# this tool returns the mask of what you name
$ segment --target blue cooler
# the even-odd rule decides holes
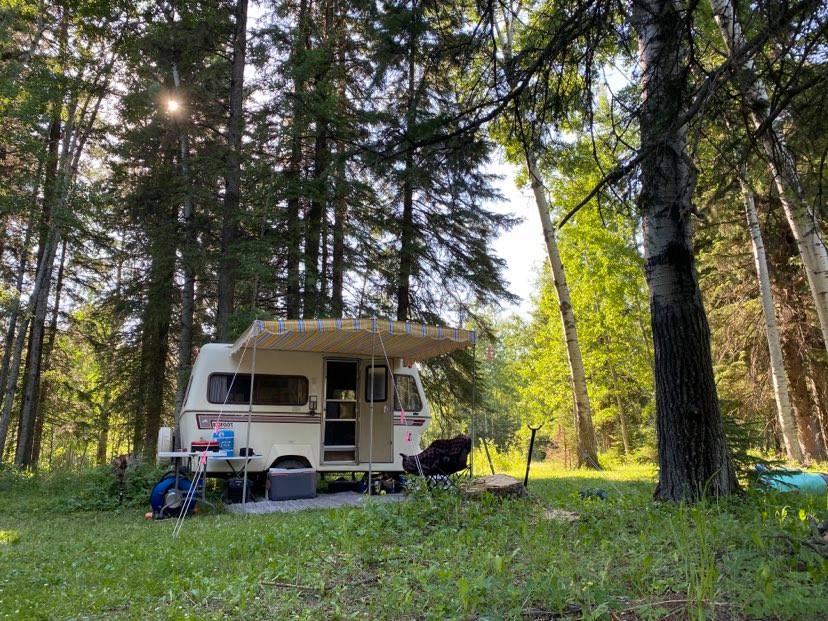
[[[218,451],[226,457],[234,457],[234,431],[231,429],[220,429],[217,431],[213,431],[212,438],[219,443]]]

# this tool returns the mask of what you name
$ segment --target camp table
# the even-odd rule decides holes
[[[261,455],[237,456],[229,456],[211,455],[208,453],[207,461],[225,461],[232,471],[233,477],[238,478],[242,475],[245,463],[242,463],[240,468],[237,470],[233,463],[248,461],[247,463],[255,459],[258,459],[264,457]]]

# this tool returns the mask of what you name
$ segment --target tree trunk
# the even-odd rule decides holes
[[[176,379],[175,408],[174,412],[176,445],[180,442],[179,418],[189,378],[191,367],[195,296],[195,267],[196,237],[194,217],[193,191],[189,165],[189,138],[186,120],[181,120],[179,126],[179,161],[181,180],[184,190],[182,213],[184,225],[184,241],[181,260],[183,274],[181,315],[178,348],[178,365]],[[177,65],[173,62],[172,75],[176,91],[181,92],[181,83]]]
[[[293,93],[291,147],[286,177],[287,177],[287,259],[286,312],[287,318],[298,318],[302,313],[300,283],[300,248],[301,244],[300,195],[302,154],[302,137],[305,120],[304,112],[305,100],[305,80],[298,67],[308,46],[308,0],[300,0],[298,18],[299,25],[293,46],[291,62],[294,86]]]
[[[230,110],[228,133],[229,147],[227,155],[221,239],[221,254],[218,272],[217,338],[220,343],[228,340],[228,322],[234,307],[235,284],[239,260],[234,255],[234,244],[238,236],[241,174],[241,157],[243,132],[244,74],[246,59],[246,36],[248,0],[237,0],[235,8],[235,24],[229,100]]]
[[[796,423],[790,400],[788,389],[788,379],[784,364],[784,360],[772,294],[767,259],[752,189],[747,182],[744,168],[739,179],[744,200],[748,229],[750,234],[762,306],[769,353],[771,375],[779,425],[785,448],[787,458],[801,462],[804,459],[798,443]]]
[[[415,155],[413,147],[410,143],[405,152],[402,189],[402,203],[403,209],[400,224],[400,245],[397,293],[397,320],[404,321],[410,319],[411,297],[411,279],[414,267],[415,255],[414,247],[416,234],[414,222],[414,181]],[[408,83],[406,121],[406,136],[409,137],[413,131],[413,127],[416,122],[418,102],[416,83],[416,65],[417,39],[416,34],[417,6],[415,1],[412,5],[412,22],[409,37],[408,64]]]
[[[536,204],[540,218],[559,308],[565,341],[573,391],[578,439],[578,467],[599,468],[595,435],[592,419],[591,407],[588,395],[586,377],[577,331],[577,327],[567,282],[557,243],[555,229],[551,219],[550,208],[533,153],[528,145],[525,150],[526,164],[530,177]]]
[[[58,226],[58,217],[64,206],[68,195],[74,147],[77,138],[74,125],[76,110],[76,101],[72,100],[69,107],[68,121],[63,130],[58,150],[53,137],[60,134],[60,126],[54,122],[61,112],[53,112],[53,119],[50,130],[46,172],[47,182],[44,186],[44,196],[38,259],[35,281],[27,308],[30,318],[29,344],[24,375],[18,436],[14,462],[17,467],[29,467],[33,441],[35,417],[35,406],[46,317],[55,255],[61,239],[61,232]],[[13,399],[15,386],[7,386],[9,390],[8,399]]]
[[[31,197],[31,204],[23,241],[19,252],[17,269],[14,280],[14,296],[9,313],[3,357],[0,366],[0,389],[5,389],[12,357],[20,311],[23,286],[30,253],[29,249],[34,229],[34,224],[42,167],[42,160],[38,167],[35,184]],[[0,458],[2,455],[2,448],[0,448]],[[2,440],[0,440],[0,447],[2,447]]]
[[[816,419],[813,426],[818,430],[818,442],[824,461],[828,455],[828,388],[825,381],[826,372],[825,363],[821,360],[808,359],[808,375],[809,385],[816,408]]]
[[[37,274],[35,286],[31,295],[29,310],[33,312],[26,367],[24,379],[18,440],[15,455],[15,465],[19,467],[28,467],[30,463],[35,417],[35,403],[43,340],[52,272],[57,246],[59,242],[59,233],[53,219]]]
[[[323,221],[326,217],[327,201],[328,154],[328,120],[321,113],[316,120],[316,135],[314,148],[313,195],[307,215],[305,245],[305,256],[304,311],[303,316],[309,318],[318,316],[321,310],[320,273],[319,259],[320,255],[320,246],[322,239]],[[324,75],[320,80],[325,80]]]
[[[576,430],[578,434],[578,467],[600,468],[597,453],[597,446],[587,388],[585,371],[577,333],[577,327],[564,270],[557,244],[555,228],[551,219],[549,204],[537,165],[532,139],[526,136],[523,117],[517,106],[515,112],[519,135],[523,142],[524,157],[540,219],[561,317],[572,388]],[[498,30],[501,42],[507,79],[512,87],[515,82],[511,70],[514,33],[514,15],[510,12],[505,12],[502,30]]]
[[[334,206],[334,216],[332,240],[332,269],[331,280],[332,284],[331,301],[331,312],[334,317],[341,317],[344,309],[343,296],[343,290],[345,263],[345,229],[347,217],[347,204],[345,188],[345,162],[340,153],[337,160]]]
[[[724,433],[712,365],[709,328],[698,285],[691,235],[692,194],[694,187],[693,165],[686,153],[686,127],[678,124],[688,100],[687,31],[684,9],[674,0],[634,0],[633,19],[638,38],[642,73],[643,101],[640,126],[642,148],[650,150],[641,161],[641,188],[638,206],[643,217],[646,277],[650,291],[651,318],[655,358],[656,426],[660,471],[655,497],[663,500],[692,501],[705,496],[728,495],[738,487]]]
[[[104,388],[104,392],[98,424],[98,436],[96,446],[96,462],[98,466],[104,466],[107,462],[107,451],[109,438],[110,422],[110,410],[111,392],[108,385]]]
[[[147,462],[154,459],[157,444],[156,440],[160,426],[164,404],[166,369],[169,344],[169,334],[174,286],[175,256],[173,243],[160,228],[153,232],[154,238],[151,252],[150,281],[142,322],[141,374],[139,380],[139,410],[134,431],[135,451],[142,453]]]
[[[619,413],[618,417],[622,439],[622,443],[625,456],[629,456],[631,451],[626,416],[623,401],[621,397],[621,384],[614,367],[610,366],[609,369],[613,382],[615,397]]]
[[[43,427],[45,420],[45,412],[43,407],[48,391],[49,384],[48,379],[43,379],[43,371],[48,372],[52,367],[51,357],[54,347],[57,331],[60,307],[61,295],[63,289],[67,244],[65,239],[62,244],[58,270],[55,287],[55,296],[47,338],[37,376],[37,384],[36,399],[34,404],[35,418],[34,434],[30,459],[31,466],[36,470],[39,465]]]
[[[6,379],[6,383],[4,388],[2,412],[0,415],[0,461],[2,461],[5,455],[6,445],[11,416],[11,412],[14,402],[22,356],[30,320],[27,312],[22,321],[15,341],[11,357],[10,369]]]
[[[781,126],[781,118],[777,117],[758,137],[772,176],[789,225],[794,236],[805,270],[816,308],[825,347],[828,348],[828,252],[820,229],[819,220],[805,198],[793,155],[787,146]],[[743,78],[741,86],[744,107],[756,128],[767,124],[770,103],[764,83],[757,75],[752,60],[743,63]],[[731,51],[744,45],[745,39],[731,0],[710,0],[715,18],[727,47]]]
[[[145,422],[143,444],[143,454],[146,461],[150,462],[154,460],[156,452],[158,432],[160,428],[164,404],[164,394],[165,374],[169,341],[169,312],[166,321],[153,322],[151,339],[152,347],[149,353],[151,361],[146,370],[148,374],[147,393],[145,400]]]
[[[410,177],[413,173],[413,153],[408,151],[405,160],[404,178],[402,190],[403,206],[402,216],[400,224],[400,252],[397,297],[397,320],[406,322],[410,317],[410,309],[411,305],[410,292],[411,278],[413,270],[414,256],[413,246],[415,233],[414,228],[413,205],[413,185]]]
[[[783,348],[789,366],[791,383],[790,390],[790,395],[795,417],[799,441],[804,460],[809,462],[819,458],[822,452],[812,422],[814,414],[814,404],[807,383],[807,372],[801,351],[801,345],[792,333],[796,330],[796,326],[790,326],[787,337],[783,342]]]

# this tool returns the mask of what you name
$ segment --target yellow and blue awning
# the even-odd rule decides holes
[[[349,355],[370,356],[373,352],[377,357],[402,358],[409,362],[423,360],[474,345],[476,341],[475,330],[469,330],[373,318],[344,319],[327,319],[254,321],[232,346],[233,355],[245,348],[328,353]]]

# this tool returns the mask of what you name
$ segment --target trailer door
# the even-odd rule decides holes
[[[359,431],[359,462],[365,464],[371,459],[376,463],[388,463],[393,462],[393,438],[394,428],[391,408],[390,381],[389,368],[385,365],[370,366],[370,360],[365,366],[362,379]],[[371,403],[372,399],[373,391],[373,412]],[[373,418],[373,430],[371,423]]]

